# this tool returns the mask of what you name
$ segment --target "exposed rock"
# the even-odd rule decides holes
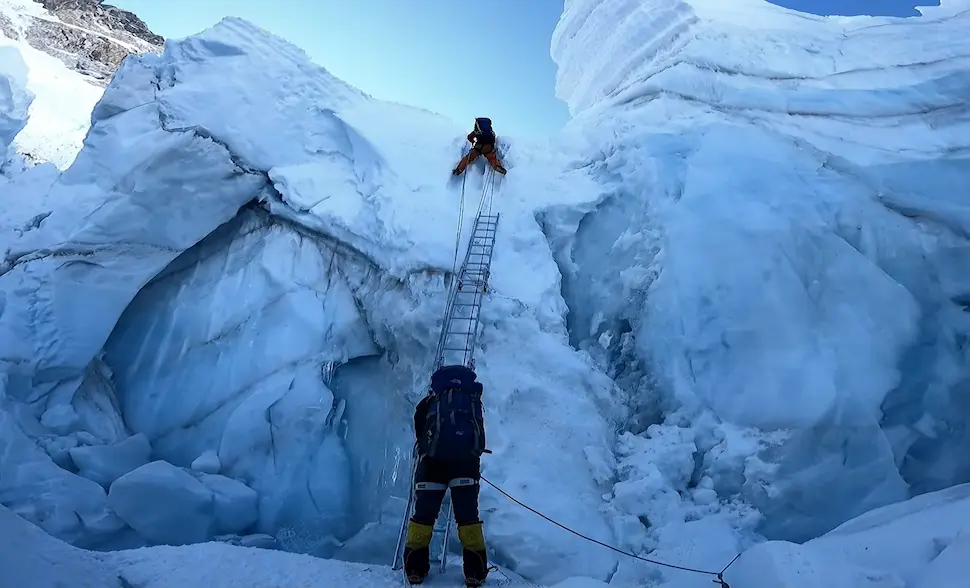
[[[164,38],[152,32],[142,20],[133,13],[104,3],[100,0],[41,0],[42,5],[65,23],[81,26],[87,29],[136,44],[136,39],[157,48],[163,44]],[[127,32],[128,38],[124,38]]]
[[[164,39],[152,32],[142,20],[132,13],[103,3],[99,0],[39,0],[40,4],[51,14],[48,18],[24,13],[18,23],[0,14],[0,32],[10,38],[27,42],[30,46],[58,58],[69,67],[87,76],[98,85],[107,85],[113,74],[128,55],[160,52]]]

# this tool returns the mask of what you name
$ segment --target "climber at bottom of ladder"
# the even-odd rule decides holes
[[[482,399],[483,388],[474,371],[461,365],[440,367],[432,376],[429,394],[417,404],[414,416],[415,435],[417,439],[418,463],[415,474],[415,495],[414,510],[409,522],[404,553],[404,568],[410,584],[421,584],[430,570],[430,547],[434,526],[446,493],[450,489],[454,513],[463,550],[463,570],[467,587],[481,586],[488,573],[486,546],[478,508],[481,456],[485,450],[485,438]]]

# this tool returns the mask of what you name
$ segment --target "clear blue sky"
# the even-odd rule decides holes
[[[554,94],[556,68],[549,54],[550,37],[564,5],[561,0],[109,0],[109,4],[135,12],[157,33],[168,38],[183,37],[201,31],[228,15],[242,17],[296,44],[337,77],[376,97],[417,106],[446,115],[469,128],[476,116],[492,117],[497,132],[522,136],[548,136],[560,128],[568,118],[567,108]],[[816,14],[872,14],[901,16],[915,14],[912,0],[773,0],[776,4]]]
[[[563,7],[563,0],[109,0],[105,2],[138,14],[156,34],[172,38],[184,37],[211,26],[226,15],[239,16],[290,41],[305,50],[313,60],[339,78],[377,98],[418,106],[450,117],[470,129],[476,116],[491,117],[497,133],[544,137],[558,130],[568,118],[568,108],[554,96],[555,66],[549,54],[550,39]]]

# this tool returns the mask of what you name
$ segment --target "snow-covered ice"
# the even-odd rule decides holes
[[[151,447],[146,435],[138,433],[111,445],[91,445],[71,447],[69,453],[74,465],[78,470],[78,474],[99,483],[107,489],[118,478],[148,463],[151,455]],[[66,408],[71,405],[61,405]]]
[[[176,545],[203,542],[211,536],[210,530],[215,522],[215,511],[212,493],[204,484],[185,471],[164,461],[154,461],[125,474],[112,484],[108,494],[108,502],[114,512],[143,537],[153,543]]]
[[[559,67],[557,90],[575,117],[552,144],[502,137],[509,173],[495,193],[494,211],[502,213],[476,359],[485,397],[489,444],[483,475],[518,499],[586,535],[671,564],[716,571],[744,551],[725,577],[734,586],[854,587],[958,586],[957,563],[966,557],[967,456],[968,297],[970,154],[968,0],[947,0],[918,19],[812,17],[754,0],[725,5],[714,0],[567,0],[551,48]],[[447,174],[462,152],[465,127],[426,111],[375,100],[335,78],[292,45],[231,17],[197,36],[166,42],[165,53],[127,59],[93,110],[83,148],[64,174],[44,165],[11,175],[0,188],[23,196],[0,221],[0,385],[0,503],[74,546],[104,549],[213,540],[204,546],[153,547],[94,555],[58,543],[3,510],[1,522],[78,562],[142,588],[201,585],[390,585],[400,579],[387,568],[406,496],[411,409],[426,384],[454,259],[460,185]],[[485,484],[480,503],[492,561],[545,586],[710,586],[711,576],[659,567],[615,554],[547,524]],[[0,84],[0,139],[16,141],[33,92],[15,53],[0,48]],[[477,166],[466,179],[465,238],[483,186]],[[275,544],[291,554],[238,547]]]
[[[80,73],[69,70],[65,64],[56,58],[32,47],[25,42],[8,38],[0,26],[0,75],[11,70],[3,54],[18,54],[23,62],[24,87],[33,95],[27,125],[13,143],[17,151],[28,156],[32,161],[52,163],[60,169],[66,169],[73,161],[79,151],[90,124],[91,110],[102,95],[103,89],[91,83]],[[39,18],[54,19],[40,3],[29,0],[0,0],[0,21],[4,21],[8,26],[21,29],[25,26],[23,15],[28,14]]]
[[[557,91],[575,115],[563,135],[577,147],[577,159],[603,186],[603,203],[582,217],[560,210],[546,223],[579,227],[550,233],[561,269],[572,343],[588,351],[628,394],[633,433],[642,433],[642,459],[622,454],[612,504],[623,514],[683,524],[699,516],[732,517],[742,545],[759,537],[800,540],[812,538],[869,509],[970,479],[970,460],[956,448],[965,446],[967,362],[962,342],[968,333],[963,274],[970,248],[962,222],[970,180],[970,118],[967,110],[970,4],[945,1],[919,19],[813,17],[754,0],[728,4],[704,0],[673,2],[568,0],[551,46],[559,68]],[[695,488],[705,479],[727,509],[697,503]],[[652,527],[641,537],[643,547],[662,542],[663,528]],[[654,498],[630,493],[631,482]],[[674,426],[681,434],[658,434]],[[681,465],[664,471],[668,459]]]
[[[114,512],[143,537],[152,543],[176,545],[201,542],[218,535],[241,533],[255,522],[258,514],[256,492],[242,483],[225,476],[191,472],[177,467],[165,461],[157,460],[129,471],[111,484],[108,494],[108,502]]]
[[[27,120],[27,109],[34,97],[27,91],[26,76],[26,66],[20,54],[16,49],[6,46],[0,46],[0,104],[2,108],[0,112],[0,141],[5,146],[9,145],[26,124]]]

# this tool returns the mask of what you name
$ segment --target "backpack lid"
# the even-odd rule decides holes
[[[480,117],[475,119],[475,130],[481,133],[484,132],[492,132],[491,120],[486,117]]]
[[[451,365],[449,366],[443,366],[433,373],[431,380],[431,387],[432,391],[439,391],[451,388],[468,388],[475,387],[477,375],[473,370],[463,365]]]

